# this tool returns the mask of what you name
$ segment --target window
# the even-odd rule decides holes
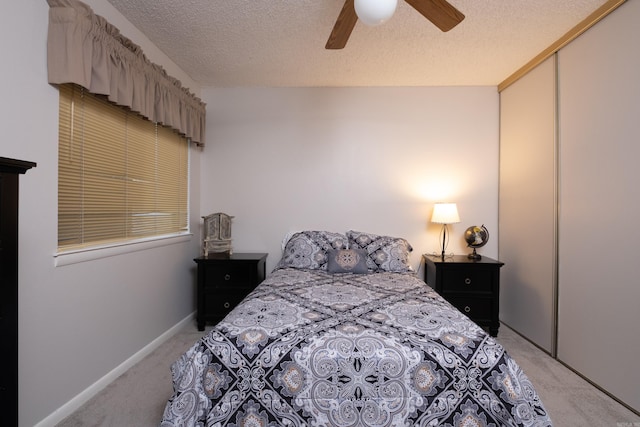
[[[58,251],[62,252],[134,241],[160,236],[183,234],[188,232],[188,140],[172,129],[152,122],[124,107],[117,106],[101,96],[92,94],[77,85],[65,84],[60,86],[58,206]]]

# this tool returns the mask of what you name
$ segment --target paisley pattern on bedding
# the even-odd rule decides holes
[[[347,237],[343,234],[326,231],[302,231],[293,234],[284,245],[283,256],[278,264],[278,268],[318,269],[327,270],[328,254],[331,250],[347,249]]]
[[[315,426],[320,427],[377,426],[552,426],[551,422],[532,384],[519,367],[496,341],[411,273],[329,274],[325,270],[277,269],[222,321],[190,348],[172,366],[174,393],[167,403],[161,426]]]
[[[351,230],[349,230],[346,234],[350,248],[359,248],[364,250],[368,253],[367,262],[368,269],[375,272],[387,271],[385,272],[409,272],[413,271],[409,261],[409,255],[414,250],[406,239],[389,236],[383,236]]]

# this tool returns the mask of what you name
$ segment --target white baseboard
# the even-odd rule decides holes
[[[53,427],[76,411],[84,404],[129,369],[131,368],[164,343],[193,320],[195,313],[191,314],[158,337],[97,381],[34,426],[35,427]]]

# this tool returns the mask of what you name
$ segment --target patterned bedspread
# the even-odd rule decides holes
[[[321,270],[278,269],[225,318],[172,365],[174,391],[165,408],[162,426],[395,426],[552,426],[547,413],[531,383],[519,367],[495,340],[449,304],[411,273],[331,274]]]

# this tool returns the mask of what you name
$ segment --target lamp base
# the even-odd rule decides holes
[[[472,254],[471,252],[468,256],[469,259],[477,260],[479,260],[483,257],[481,255],[477,253],[475,248],[474,247]]]
[[[447,225],[448,224],[443,224],[442,229],[442,247],[441,256],[444,261],[446,248],[448,244]]]

